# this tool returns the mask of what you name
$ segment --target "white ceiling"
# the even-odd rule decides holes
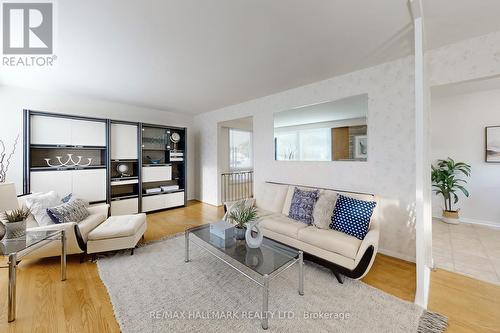
[[[354,96],[338,100],[311,105],[274,113],[274,128],[310,124],[360,118],[366,118],[368,113],[368,95],[362,95]]]
[[[56,45],[57,64],[53,69],[15,68],[2,68],[0,83],[80,93],[87,96],[171,111],[199,113],[278,92],[401,57],[412,53],[412,25],[406,0],[215,0],[211,1],[189,0],[106,0],[66,0],[57,2],[56,21],[57,26]],[[425,2],[428,45],[434,47],[500,29],[500,21],[496,17],[500,10],[500,0],[430,0]]]

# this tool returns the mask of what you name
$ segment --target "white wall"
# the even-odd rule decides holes
[[[373,193],[381,197],[379,210],[382,218],[381,247],[384,252],[406,258],[414,258],[415,250],[414,216],[415,190],[415,139],[414,128],[413,65],[412,58],[408,58],[341,76],[196,116],[195,120],[196,132],[196,141],[199,145],[197,168],[198,181],[197,194],[200,200],[214,205],[218,203],[219,176],[217,178],[217,156],[218,122],[240,117],[253,116],[254,150],[254,166],[256,189],[265,181],[274,181]],[[295,162],[273,161],[273,113],[279,111],[330,100],[334,100],[365,93],[369,95],[368,130],[370,143],[368,162]]]
[[[87,98],[79,95],[59,93],[49,93],[9,86],[0,86],[0,137],[8,143],[12,143],[16,135],[20,134],[20,142],[7,177],[7,181],[15,183],[18,192],[22,192],[23,180],[23,149],[22,134],[23,109],[28,109],[40,111],[78,115],[112,119],[188,127],[188,153],[187,157],[188,167],[188,199],[194,198],[194,145],[193,120],[192,116],[150,109],[100,100]]]
[[[473,222],[489,224],[500,226],[500,207],[499,203],[500,193],[500,164],[485,163],[485,126],[500,125],[500,89],[448,96],[432,98],[432,160],[450,158],[468,163],[472,166],[472,175],[467,186],[471,194],[468,199],[461,195],[461,200],[458,205],[461,209],[461,217],[466,222]],[[444,205],[441,197],[433,196],[433,216],[441,216],[441,210]]]

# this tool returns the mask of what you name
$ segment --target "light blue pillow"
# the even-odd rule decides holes
[[[330,227],[332,229],[355,237],[361,240],[363,240],[368,232],[371,217],[376,206],[376,202],[366,201],[356,199],[341,195],[339,195],[337,201],[332,217]]]

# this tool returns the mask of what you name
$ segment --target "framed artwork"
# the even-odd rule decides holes
[[[366,135],[360,135],[354,137],[354,143],[355,147],[354,152],[354,158],[357,159],[365,159],[368,157],[367,144],[368,139]]]
[[[500,126],[492,126],[490,127],[486,127],[486,150],[485,154],[487,163],[500,163]]]

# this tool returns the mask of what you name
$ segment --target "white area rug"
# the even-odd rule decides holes
[[[184,263],[184,237],[175,237],[138,248],[133,256],[126,252],[98,259],[98,267],[101,278],[108,290],[117,320],[123,332],[261,332],[260,314],[262,299],[261,288],[211,255],[192,245],[190,263]],[[343,285],[339,284],[329,270],[306,261],[304,296],[298,296],[298,274],[296,265],[270,282],[269,307],[269,332],[440,332],[444,327],[436,327],[435,318],[427,315],[421,318],[423,310],[414,304],[403,301],[358,281],[347,279]],[[432,329],[423,329],[422,324]]]

